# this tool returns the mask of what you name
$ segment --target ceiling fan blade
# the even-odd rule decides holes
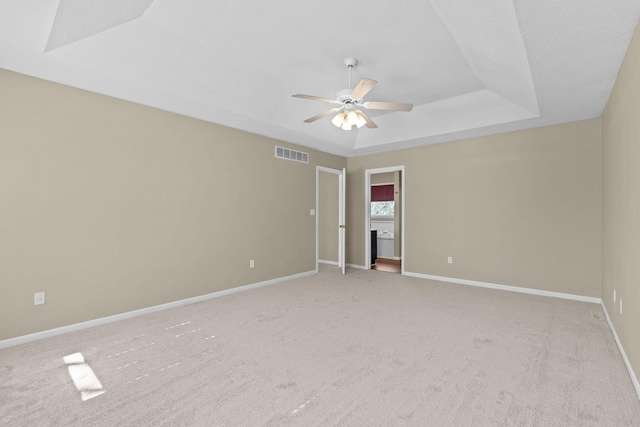
[[[378,127],[366,114],[361,111],[359,111],[359,114],[365,119],[366,123],[365,125],[369,128],[376,128]]]
[[[324,102],[333,103],[338,103],[338,101],[334,99],[319,97],[308,95],[299,94],[295,94],[291,96],[293,97],[307,99]]]
[[[340,110],[340,108],[333,108],[310,118],[309,118],[303,121],[306,123],[311,123],[320,119],[324,117]]]
[[[400,111],[411,111],[413,107],[413,104],[405,103],[383,102],[366,102],[362,104],[364,108],[377,110]]]
[[[377,83],[377,81],[373,80],[365,79],[361,79],[351,94],[351,99],[362,99],[368,92],[372,90]]]

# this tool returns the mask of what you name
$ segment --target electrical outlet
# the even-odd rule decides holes
[[[613,293],[613,301],[615,304],[616,300],[616,291],[614,288]]]
[[[255,263],[254,260],[250,260],[250,264],[249,262],[250,268],[254,268],[255,267]]]
[[[36,292],[38,293],[34,293],[34,305],[41,305],[45,303],[45,292]]]
[[[453,260],[451,256],[449,256],[448,259],[448,263],[451,264],[453,263]]]
[[[620,307],[620,313],[622,316],[623,310],[622,299],[621,297],[619,301]]]

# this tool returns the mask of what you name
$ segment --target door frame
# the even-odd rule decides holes
[[[346,220],[345,212],[346,206],[344,200],[345,200],[344,187],[346,173],[345,169],[340,170],[316,165],[316,203],[315,201],[316,210],[315,214],[316,218],[316,230],[315,234],[316,238],[316,255],[315,272],[319,272],[319,221],[321,209],[319,200],[320,198],[320,173],[322,172],[334,174],[338,175],[338,206],[339,212],[338,225],[344,224]],[[338,233],[338,266],[344,271],[346,264],[346,255],[344,251],[345,244],[341,244],[341,240],[340,236],[345,234],[343,228],[339,228],[335,231]]]
[[[401,275],[405,274],[406,257],[405,246],[405,165],[379,168],[365,170],[365,230],[364,234],[365,238],[365,254],[364,265],[367,270],[371,269],[371,240],[370,225],[371,217],[370,213],[371,195],[371,175],[398,171],[402,173],[400,175],[401,197],[401,215],[400,219],[401,223],[401,252],[400,256],[401,260]]]

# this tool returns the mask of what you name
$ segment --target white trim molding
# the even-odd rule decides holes
[[[339,263],[336,261],[324,260],[320,260],[319,258],[318,263],[319,263],[323,264],[339,266]]]
[[[60,327],[0,341],[0,349],[55,336],[96,326],[114,322],[155,312],[203,301],[223,296],[253,289],[316,274],[316,271],[305,272],[265,281],[232,288],[203,295],[127,312]]]
[[[600,304],[601,300],[600,298],[569,294],[522,287],[504,285],[470,280],[431,275],[411,272],[405,272],[404,275],[438,281],[447,282],[466,285],[501,290],[529,294],[543,296],[566,299],[585,302]]]
[[[346,266],[351,268],[363,270],[367,270],[369,269],[365,266],[355,264],[351,264],[347,263]]]
[[[640,383],[632,367],[624,349],[611,320],[605,305],[601,299],[600,304],[604,312],[610,329],[621,354],[626,367],[631,378],[632,383],[638,396],[639,401],[640,399]]]

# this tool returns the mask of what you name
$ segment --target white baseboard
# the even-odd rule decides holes
[[[229,289],[159,305],[101,318],[61,327],[0,341],[0,349],[96,326],[181,306],[236,293],[316,274],[315,270]],[[621,354],[639,399],[640,399],[640,384],[631,365],[610,318],[604,302],[599,298],[590,297],[526,288],[438,276],[409,272],[404,272],[406,276],[473,286],[544,296],[553,297],[600,304],[606,317],[610,329]],[[348,267],[365,270],[365,266],[353,264],[347,264]],[[337,265],[337,262],[319,260],[318,262]]]
[[[314,270],[252,284],[241,286],[194,297],[136,310],[119,314],[96,319],[25,335],[0,341],[0,349],[59,335],[113,322],[147,314],[215,298],[231,294],[249,290],[311,275],[318,273]]]
[[[608,324],[625,364],[638,397],[640,400],[640,384],[626,354],[621,342],[612,323],[605,305],[602,299],[571,294],[562,293],[519,287],[482,282],[431,275],[409,272],[405,272],[404,275],[414,277],[460,284],[522,293],[543,296],[600,304],[605,314]]]
[[[604,312],[610,329],[613,335],[620,352],[624,361],[626,367],[630,376],[634,387],[640,401],[640,384],[630,363],[627,356],[609,316],[606,306],[603,301],[600,301],[600,304]]]
[[[472,286],[508,291],[543,296],[559,298],[599,304],[601,303],[601,299],[599,298],[570,294],[548,291],[522,287],[503,285],[476,281],[424,274],[409,272],[404,271],[404,275],[432,280],[455,283]]]
[[[325,264],[338,266],[340,264],[336,261],[322,260],[318,260],[318,264],[319,263]]]
[[[401,257],[391,256],[393,257],[377,256],[378,259],[383,259],[394,260],[398,261],[402,259]]]

